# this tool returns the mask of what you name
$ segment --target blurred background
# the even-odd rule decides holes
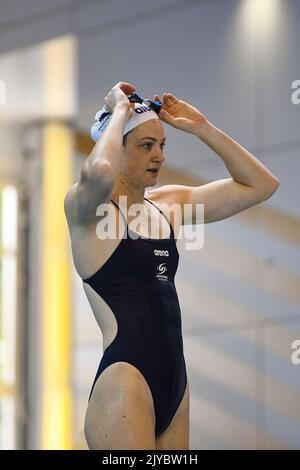
[[[282,182],[274,196],[263,203],[223,221],[205,225],[205,246],[199,251],[187,251],[182,240],[178,242],[181,259],[176,279],[182,314],[185,353],[191,392],[190,449],[300,449],[300,362],[293,345],[300,337],[300,220],[299,187],[300,165],[299,145],[300,101],[300,0],[42,0],[0,0],[0,435],[0,449],[87,449],[82,427],[89,393],[102,353],[102,336],[84,294],[81,282],[73,267],[69,237],[63,210],[63,200],[68,187],[79,179],[81,165],[94,146],[88,131],[109,89],[119,81],[131,82],[142,96],[152,98],[155,93],[171,92],[199,109],[208,119],[255,155]],[[165,125],[167,139],[166,160],[158,185],[173,183],[195,186],[230,176],[222,160],[197,138]]]

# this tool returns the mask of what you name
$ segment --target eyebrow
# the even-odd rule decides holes
[[[158,140],[152,137],[145,137],[140,140],[142,140],[149,139],[155,141],[156,141]],[[166,141],[166,137],[165,136],[162,140],[162,141]]]

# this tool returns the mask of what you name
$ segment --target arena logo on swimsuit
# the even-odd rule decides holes
[[[169,256],[169,254],[168,250],[154,250],[154,254],[157,256]]]

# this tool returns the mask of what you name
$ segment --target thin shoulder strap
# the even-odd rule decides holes
[[[128,229],[127,221],[122,211],[116,203],[111,199],[111,202],[118,208],[119,212],[120,212],[125,224],[126,230]]]
[[[172,237],[174,238],[174,233],[173,228],[170,222],[166,216],[158,206],[156,205],[151,201],[145,197],[143,198],[146,200],[154,206],[164,217],[167,221],[170,227]]]

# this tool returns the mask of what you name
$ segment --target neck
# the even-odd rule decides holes
[[[133,204],[140,203],[138,204],[143,204],[144,202],[145,187],[134,187],[129,183],[123,179],[118,179],[114,187],[111,199],[118,204],[118,200],[120,196],[127,196],[127,206],[129,207]]]

